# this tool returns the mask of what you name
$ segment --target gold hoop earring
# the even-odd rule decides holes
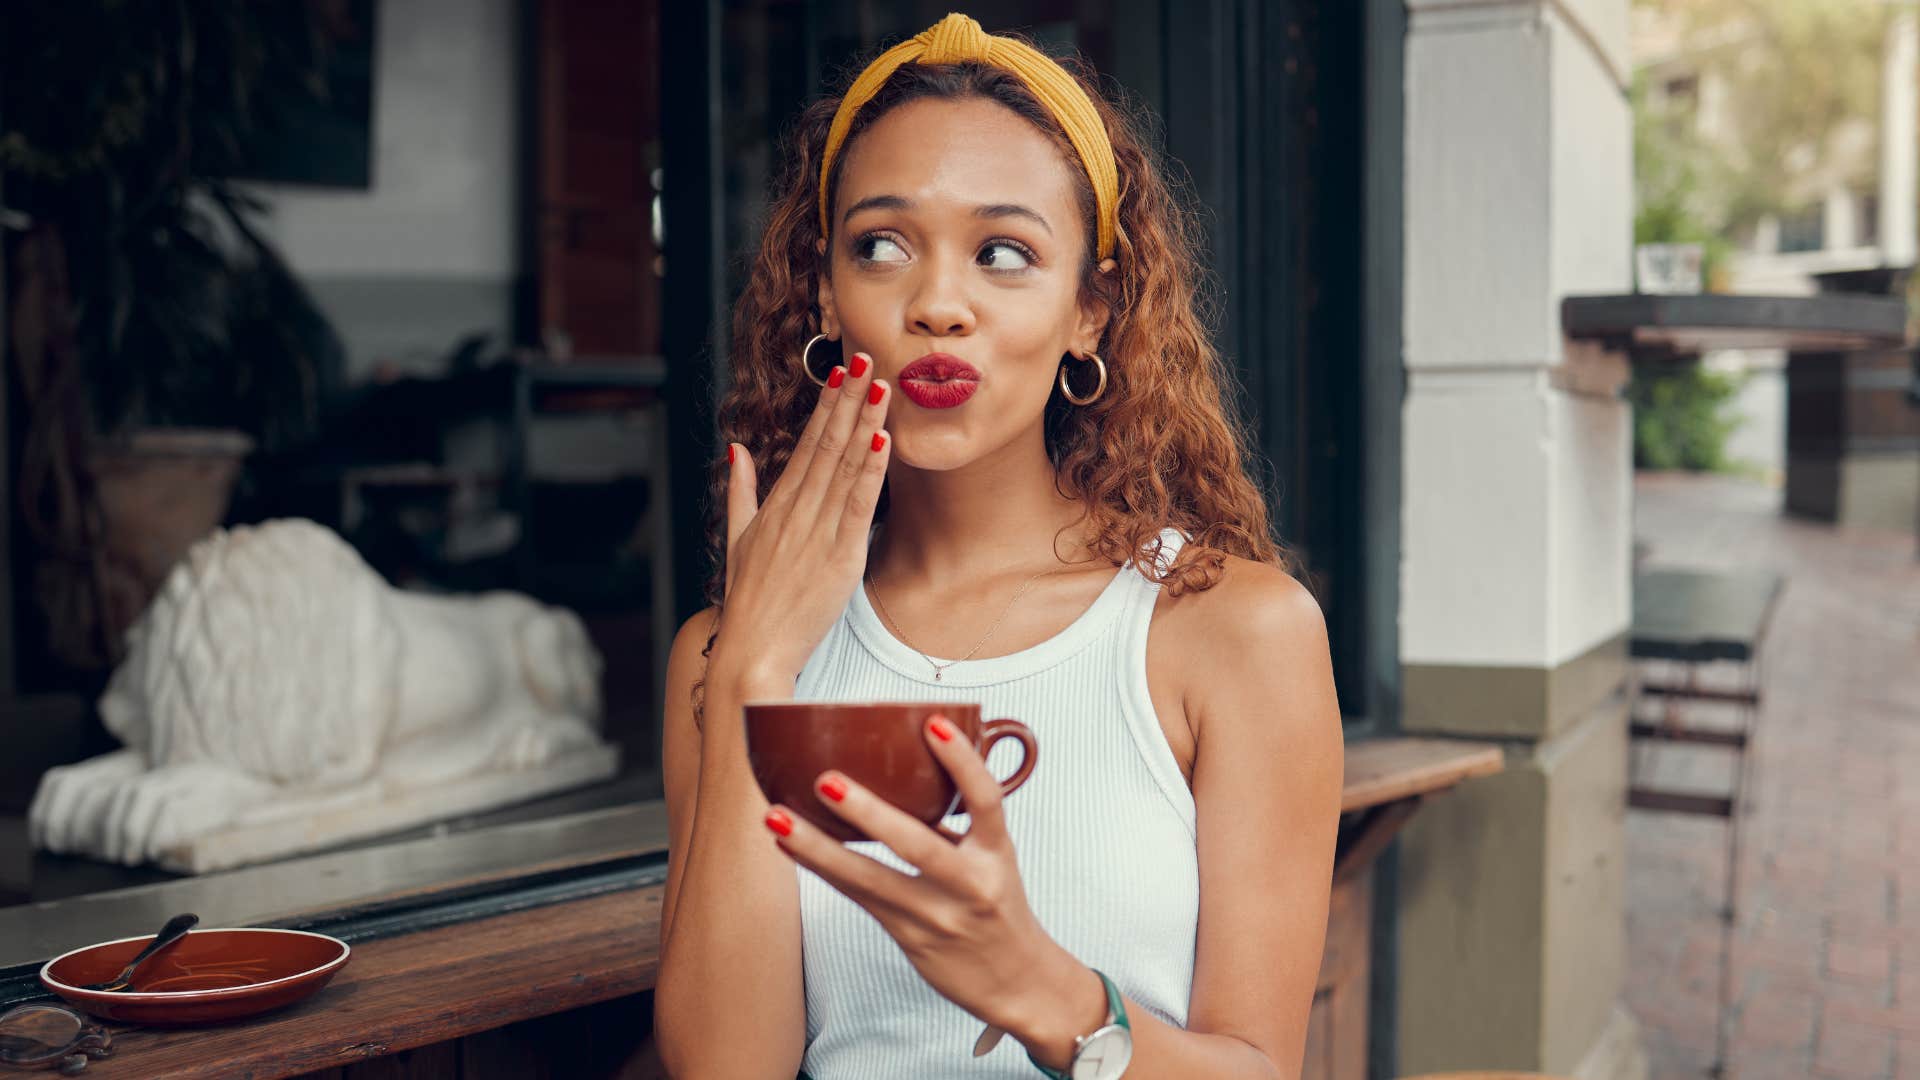
[[[1070,387],[1067,376],[1067,365],[1063,364],[1059,370],[1058,383],[1063,396],[1074,405],[1083,406],[1091,404],[1103,394],[1107,384],[1107,370],[1103,360],[1096,354],[1089,353],[1086,362],[1090,362],[1096,366],[1098,371],[1098,384],[1091,394],[1084,397],[1077,396]]]
[[[820,342],[833,340],[822,334],[817,334],[804,345],[800,359],[802,368],[806,375],[818,386],[825,388],[827,384],[827,379],[815,375],[810,363],[810,354],[813,347]]]

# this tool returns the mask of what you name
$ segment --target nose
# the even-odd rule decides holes
[[[937,337],[967,334],[973,330],[975,320],[970,300],[965,291],[965,269],[944,259],[932,259],[923,264],[926,268],[921,275],[907,313],[911,331]]]

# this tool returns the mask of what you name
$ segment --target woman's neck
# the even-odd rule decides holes
[[[1058,493],[1055,473],[1037,429],[1032,435],[959,469],[932,471],[897,464],[889,476],[888,514],[869,565],[876,578],[907,580],[940,593],[1005,573],[1031,573],[1086,560],[1081,502]]]

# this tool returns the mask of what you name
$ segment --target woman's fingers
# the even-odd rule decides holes
[[[865,520],[850,521],[852,505],[848,494],[877,468],[884,478],[885,455],[891,438],[882,430],[891,401],[892,389],[886,382],[876,379],[871,382],[857,418],[849,444],[830,476],[821,504],[821,527],[837,540],[846,539],[850,531],[857,530],[862,538],[872,514],[865,515]],[[877,482],[873,493],[877,499]],[[857,545],[864,550],[863,540]]]
[[[775,805],[766,814],[766,825],[776,836],[778,846],[797,862],[879,917],[891,915],[906,904],[916,884],[913,878],[849,848],[783,806]]]
[[[893,445],[890,432],[875,430],[866,440],[858,475],[847,489],[842,504],[844,511],[840,517],[835,538],[836,546],[866,550],[868,536],[886,475]]]
[[[812,411],[796,441],[786,464],[774,482],[762,509],[790,503],[815,454],[817,446],[836,408],[842,400],[841,389],[835,382],[846,378],[844,368],[836,365],[828,380],[828,385],[821,388]]]
[[[1006,837],[1002,806],[1001,783],[989,771],[983,758],[964,738],[957,727],[942,716],[933,716],[925,726],[924,737],[937,760],[953,779],[972,823],[968,836],[979,841],[997,841]]]
[[[931,874],[937,879],[955,877],[959,859],[953,843],[920,821],[894,806],[838,771],[828,771],[817,778],[815,785],[821,804],[874,840],[878,841],[922,874]]]
[[[727,561],[726,588],[731,591],[735,562],[733,556],[739,539],[758,512],[757,483],[757,470],[750,454],[741,444],[729,444],[728,453],[730,461],[727,488]]]
[[[826,491],[852,451],[865,448],[855,446],[855,431],[870,406],[868,399],[873,376],[872,360],[863,353],[855,353],[850,359],[841,385],[828,391],[840,395],[813,449],[812,460],[806,464],[793,498],[794,517],[801,522],[814,522],[823,511],[838,514],[841,508],[826,502]]]

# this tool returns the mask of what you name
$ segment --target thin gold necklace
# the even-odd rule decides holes
[[[978,652],[992,636],[1018,599],[1040,578],[1072,568],[1058,567],[1040,572],[1027,579],[1015,593],[983,636],[965,655],[943,664],[935,661],[907,639],[905,635],[887,612],[869,568],[865,577],[866,583],[877,609],[885,622],[899,640],[923,658],[932,668],[934,681],[942,681],[944,670],[969,659]]]

